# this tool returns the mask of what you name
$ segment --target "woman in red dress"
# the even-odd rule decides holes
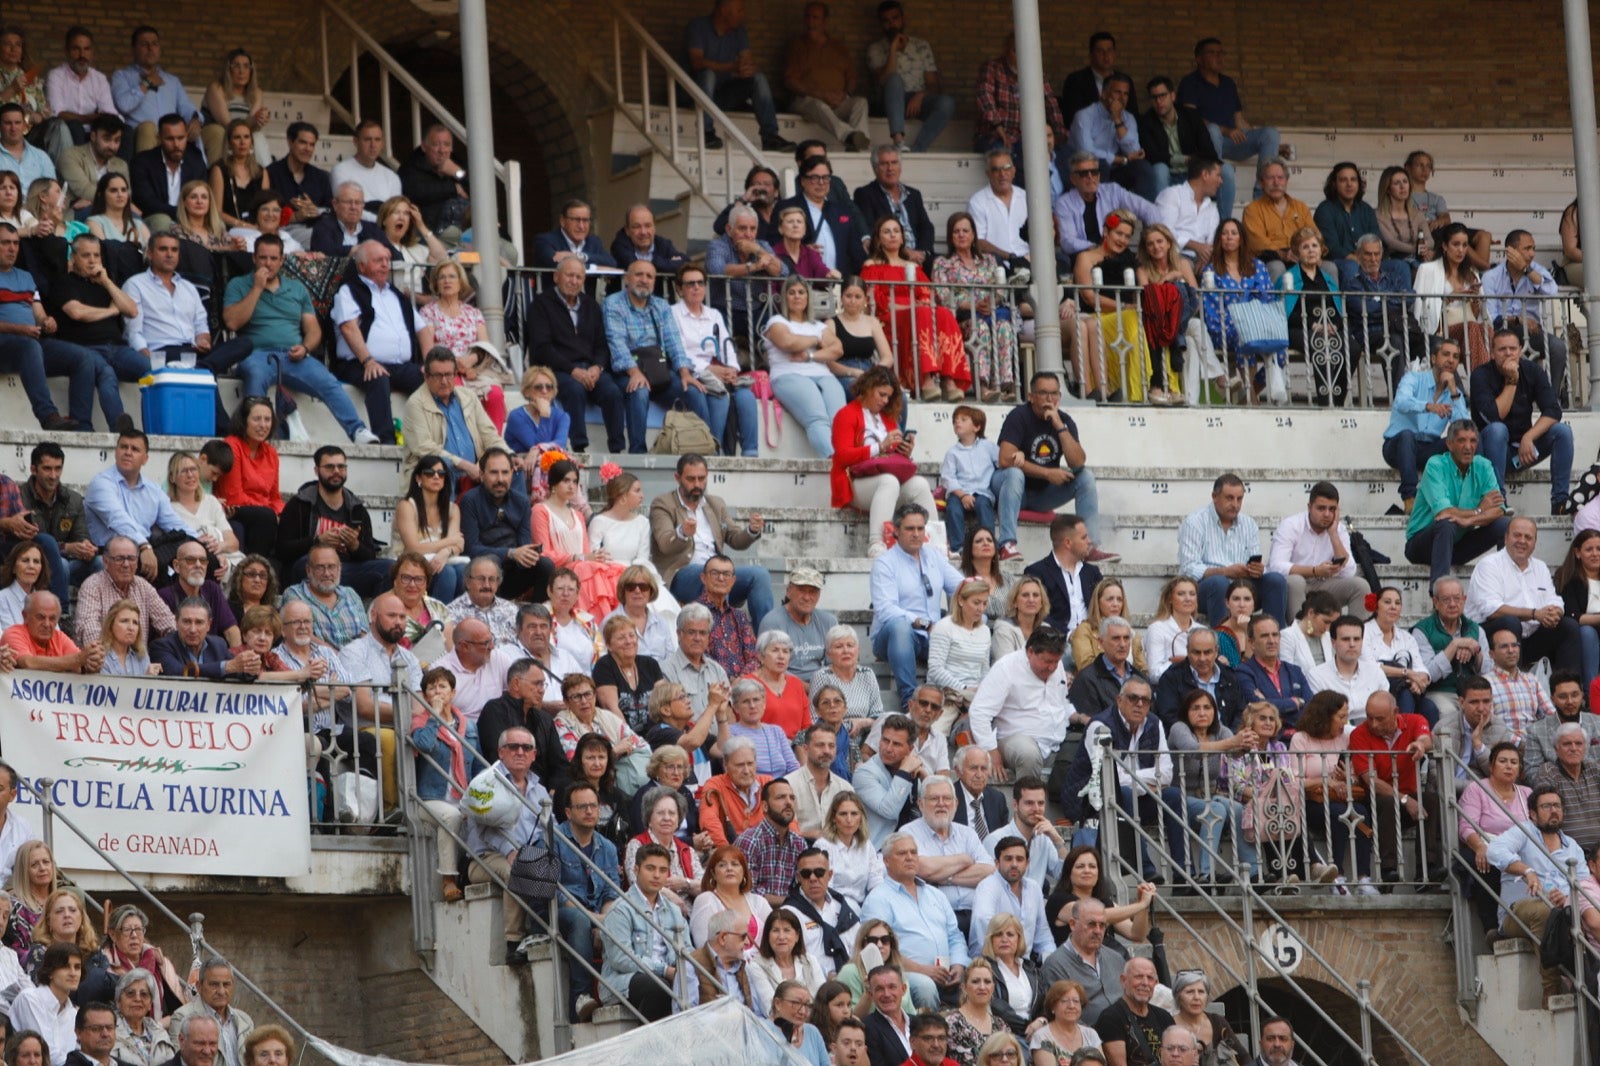
[[[961,327],[952,310],[936,305],[929,279],[919,266],[903,256],[905,245],[902,227],[895,217],[887,214],[876,223],[861,276],[867,282],[876,312],[898,355],[902,382],[909,386],[915,385],[920,374],[920,395],[923,400],[935,400],[941,397],[949,403],[960,400],[972,384],[972,376],[965,351]],[[914,285],[889,283],[915,281]]]

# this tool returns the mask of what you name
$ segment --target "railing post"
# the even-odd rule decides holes
[[[54,841],[53,808],[52,796],[53,778],[37,778],[36,783],[37,794],[40,800],[42,837],[44,842],[54,856],[56,852]]]
[[[1247,998],[1251,1031],[1259,1035],[1261,1020],[1258,998],[1254,993],[1258,989],[1259,977],[1257,961],[1256,935],[1254,928],[1254,910],[1256,891],[1255,886],[1248,882],[1248,868],[1245,870],[1247,877],[1242,897],[1243,954],[1245,959],[1247,988],[1253,993]]]
[[[500,259],[500,219],[493,133],[487,17],[485,0],[461,0],[460,19],[466,126],[473,133],[468,139],[468,177],[475,245],[480,255],[477,270],[478,305],[491,340],[501,351],[505,350],[503,277]]]
[[[319,28],[321,68],[324,99],[331,99],[331,78],[329,58],[327,12],[325,7],[319,10]]]
[[[1115,878],[1121,878],[1120,847],[1120,795],[1111,737],[1108,730],[1096,740],[1101,749],[1100,775],[1101,807],[1099,818],[1099,834],[1105,858],[1105,868]],[[1140,842],[1135,832],[1133,862],[1136,872],[1139,868]]]
[[[1579,1066],[1588,1062],[1588,1044],[1587,1021],[1589,991],[1585,985],[1585,956],[1587,946],[1578,905],[1579,877],[1577,860],[1569,858],[1566,863],[1568,883],[1568,900],[1572,926],[1571,935],[1573,943],[1573,977],[1576,993],[1574,997],[1575,1027],[1575,1063]]]
[[[361,95],[359,75],[360,43],[353,37],[350,46],[351,51],[349,73],[349,79],[351,98],[351,111],[358,121],[363,117],[361,111]]]
[[[397,666],[393,674],[397,765],[396,769],[400,807],[407,831],[409,859],[411,864],[411,902],[414,949],[430,966],[437,939],[433,908],[435,887],[439,878],[431,872],[437,868],[437,846],[429,840],[436,835],[423,830],[431,821],[423,817],[416,791],[416,765],[411,748],[408,707],[403,716],[400,706],[405,684],[403,669]],[[410,697],[408,692],[404,699],[409,705]]]
[[[1457,973],[1457,1004],[1475,1019],[1477,1012],[1477,1000],[1475,984],[1476,962],[1472,931],[1477,921],[1470,900],[1471,880],[1460,883],[1448,874],[1452,899],[1452,934]],[[1441,836],[1445,843],[1459,840],[1459,814],[1454,779],[1455,768],[1450,758],[1439,760],[1441,779],[1438,783],[1441,797]],[[1451,861],[1446,859],[1447,872]]]
[[[1375,1066],[1376,1061],[1372,1052],[1371,1009],[1370,999],[1371,981],[1363,977],[1357,984],[1359,997],[1361,1032],[1361,1042],[1363,1062],[1367,1066]]]

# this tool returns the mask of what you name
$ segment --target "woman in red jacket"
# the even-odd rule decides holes
[[[838,411],[832,426],[833,453],[831,476],[832,504],[837,508],[853,507],[867,512],[869,519],[869,556],[874,558],[885,549],[882,531],[898,506],[914,502],[925,508],[931,521],[937,510],[928,481],[916,473],[916,465],[910,458],[912,439],[899,431],[897,419],[903,396],[892,370],[876,365],[854,380],[854,399]]]
[[[284,505],[279,486],[279,454],[270,442],[276,428],[275,412],[270,401],[263,396],[244,397],[234,413],[226,441],[234,455],[232,468],[217,478],[212,490],[226,510],[244,551],[276,558],[277,517]]]

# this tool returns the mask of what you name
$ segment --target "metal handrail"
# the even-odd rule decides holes
[[[735,147],[753,165],[765,163],[765,156],[628,10],[611,0],[606,1],[613,18],[614,77],[609,81],[597,71],[590,76],[616,109],[669,165],[703,204],[715,212],[722,206],[712,200],[705,176],[708,151],[704,142],[704,125],[698,120],[702,111],[723,137],[725,203],[735,198],[733,164]],[[650,128],[650,62],[653,58],[667,76],[668,141],[664,145]],[[696,106],[692,156],[699,172],[695,175],[678,162],[677,93],[686,93]],[[623,45],[622,32],[624,26],[640,48],[640,98],[637,104],[629,104],[624,87]],[[637,118],[632,107],[640,109]]]
[[[421,109],[425,108],[459,140],[468,140],[467,127],[414,77],[369,33],[333,0],[323,0],[320,12],[320,33],[323,98],[334,114],[353,128],[361,119],[358,60],[362,48],[378,62],[380,70],[381,121],[393,163],[399,160],[392,154],[396,143],[390,118],[390,78],[397,80],[411,96],[412,143],[420,143],[422,136]],[[524,252],[520,161],[495,159],[495,174],[504,189],[506,200],[506,226],[521,261]],[[348,108],[333,94],[328,28],[328,14],[333,15],[352,36],[349,75],[353,106]]]
[[[1116,769],[1118,756],[1141,756],[1149,752],[1114,752],[1110,735],[1105,733],[1095,741],[1101,746],[1101,763],[1099,768],[1101,835],[1107,862],[1114,871],[1138,876],[1137,854],[1132,862],[1120,855],[1120,828],[1126,822],[1138,843],[1162,851],[1167,845],[1142,827],[1136,813],[1129,818],[1120,801],[1120,779]],[[1189,888],[1244,939],[1243,949],[1248,960],[1260,952],[1253,939],[1227,914],[1221,903],[1190,875],[1187,869],[1172,866],[1173,881]],[[1366,1062],[1374,1063],[1370,1046],[1361,1049],[1299,985],[1291,974],[1285,973],[1275,960],[1268,958],[1268,965],[1294,992],[1353,1047],[1362,1052]],[[1258,909],[1277,924],[1294,928],[1247,877],[1237,881],[1246,902],[1245,915],[1250,919]],[[1353,985],[1307,939],[1296,936],[1306,955],[1326,971],[1335,986],[1356,1002],[1363,1002],[1359,987]],[[1426,1066],[1429,1062],[1391,1022],[1368,1005],[1364,1008],[1414,1061]],[[1158,894],[1154,902],[1181,924],[1208,953],[1216,952],[1193,928],[1173,905]],[[1160,805],[1160,791],[1152,792],[1134,773],[1126,774],[1134,800],[1147,795]],[[1196,837],[1215,863],[1222,858],[1184,819],[1177,820],[1186,840]],[[1263,1004],[1253,983],[1247,987],[1253,1009]]]

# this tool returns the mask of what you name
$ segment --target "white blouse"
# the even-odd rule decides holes
[[[829,854],[833,875],[830,886],[848,899],[858,912],[863,905],[866,895],[885,879],[886,873],[881,854],[868,843],[859,843],[849,846],[821,835],[815,845]]]
[[[1181,629],[1175,618],[1169,616],[1152,622],[1146,631],[1144,646],[1148,669],[1147,674],[1153,683],[1172,665],[1172,658],[1186,656],[1187,638],[1190,633],[1206,628],[1198,619],[1192,619],[1187,629]]]
[[[774,378],[789,374],[824,378],[833,376],[826,364],[806,360],[803,353],[796,354],[784,351],[775,345],[770,338],[771,329],[781,322],[793,335],[813,338],[819,342],[825,327],[825,322],[798,322],[788,319],[774,317],[763,333],[763,347],[767,357],[770,375]]]
[[[1398,665],[1408,670],[1426,670],[1426,664],[1431,655],[1424,657],[1410,631],[1396,623],[1392,642],[1385,642],[1377,621],[1369,620],[1364,627],[1362,658],[1383,665]]]

